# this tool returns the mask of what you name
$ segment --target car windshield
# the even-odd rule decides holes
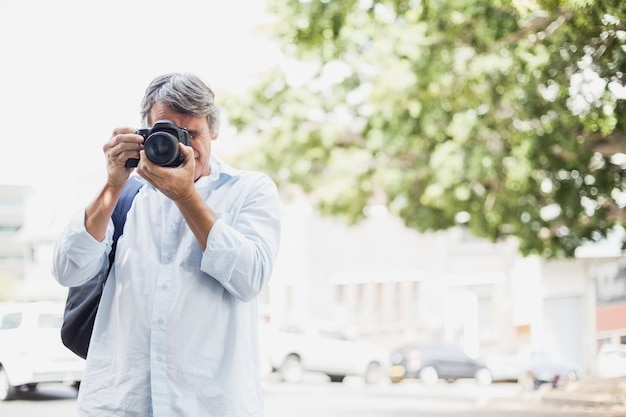
[[[6,330],[15,329],[19,327],[21,323],[22,319],[22,313],[16,312],[18,313],[13,313],[5,314],[2,318],[0,322],[0,330]]]

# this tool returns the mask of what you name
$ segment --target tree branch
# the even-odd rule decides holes
[[[506,46],[514,44],[531,34],[542,32],[546,35],[541,38],[537,37],[536,41],[542,41],[553,34],[561,26],[573,18],[573,12],[561,11],[555,20],[552,15],[537,18],[529,25],[523,28],[519,31],[495,43],[490,50],[492,53],[500,50]]]

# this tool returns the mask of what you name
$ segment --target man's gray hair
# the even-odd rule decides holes
[[[146,89],[141,105],[141,118],[145,127],[150,127],[155,121],[150,121],[150,110],[157,101],[163,103],[170,107],[173,111],[198,117],[206,117],[212,134],[218,135],[220,124],[219,110],[214,101],[214,93],[206,83],[196,75],[187,73],[170,73],[155,78]]]

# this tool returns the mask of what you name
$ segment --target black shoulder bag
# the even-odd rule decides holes
[[[114,261],[117,241],[123,230],[126,219],[127,213],[135,196],[144,182],[140,177],[130,176],[112,214],[114,226],[114,231],[112,247],[109,256],[109,265],[105,267],[94,277],[81,286],[70,287],[66,302],[61,330],[61,338],[64,345],[77,355],[85,359],[87,355],[96,315],[104,286],[109,273]]]

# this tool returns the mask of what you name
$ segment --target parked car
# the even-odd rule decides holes
[[[387,371],[389,360],[389,352],[381,346],[347,336],[346,332],[328,325],[312,324],[302,325],[293,325],[285,326],[276,331],[269,333],[266,337],[263,349],[266,353],[272,371],[278,373],[282,380],[288,382],[298,382],[302,380],[307,372],[312,372],[325,374],[334,382],[342,382],[346,376],[360,376],[368,383],[377,383]]]
[[[626,376],[626,344],[603,344],[600,348],[597,355],[597,373],[600,378],[610,378]]]
[[[425,385],[430,386],[434,385],[441,379],[451,382],[461,379],[474,379],[481,385],[489,385],[492,381],[490,372],[484,363],[471,357],[455,346],[442,343],[419,343],[405,346],[394,351],[391,357],[390,378],[393,383],[397,383],[407,378],[419,379]]]
[[[561,385],[567,382],[580,379],[583,374],[581,366],[572,361],[560,359],[543,351],[534,350],[528,347],[523,347],[495,353],[490,355],[486,358],[486,362],[491,372],[494,381],[502,382],[506,381],[515,382],[526,384],[535,389],[545,383],[549,383],[554,386]]]
[[[22,303],[0,304],[0,400],[6,400],[11,398],[21,389],[34,390],[39,383],[65,383],[78,387],[82,378],[85,361],[74,354],[63,345],[60,336],[60,329],[62,322],[64,303],[33,302],[31,303]]]

